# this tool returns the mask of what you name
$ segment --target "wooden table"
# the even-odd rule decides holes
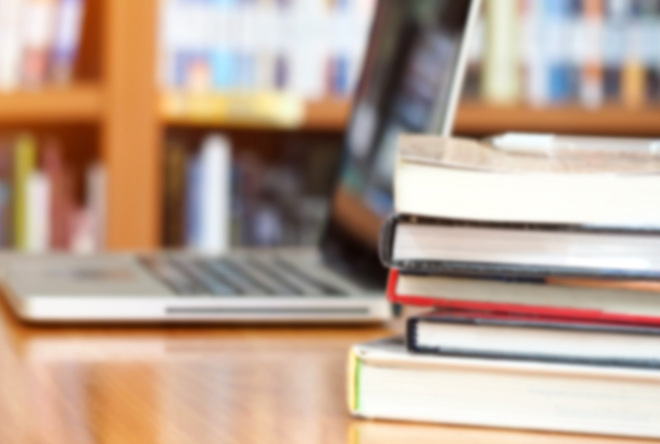
[[[322,443],[455,443],[459,444],[500,443],[581,443],[588,444],[634,442],[618,439],[494,430],[363,421],[351,418],[347,411],[345,397],[345,367],[347,351],[351,344],[388,335],[392,331],[382,328],[183,328],[58,328],[28,327],[16,321],[3,302],[0,306],[0,443],[104,444],[193,443],[265,443],[305,444]]]

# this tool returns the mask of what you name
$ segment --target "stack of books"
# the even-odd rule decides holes
[[[382,232],[381,258],[392,269],[388,291],[391,301],[406,305],[431,307],[428,313],[408,319],[406,336],[354,346],[350,359],[349,397],[351,410],[361,417],[660,438],[660,299],[660,206],[656,205],[660,186],[660,157],[637,149],[627,153],[603,147],[551,156],[522,149],[503,151],[486,142],[426,136],[403,136],[400,141],[394,186],[396,215],[388,220]],[[640,143],[618,140],[614,146]]]

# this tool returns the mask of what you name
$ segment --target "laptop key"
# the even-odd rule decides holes
[[[269,291],[256,283],[247,276],[238,268],[225,259],[220,259],[218,260],[208,260],[203,262],[203,266],[207,268],[212,273],[227,282],[238,290],[242,295],[263,295],[264,293],[269,294]]]
[[[250,262],[275,279],[277,279],[284,283],[284,284],[296,289],[297,294],[304,296],[320,296],[325,294],[322,288],[309,282],[307,282],[287,270],[282,269],[276,265],[275,261],[271,260],[260,260],[253,257]]]
[[[337,297],[342,296],[347,296],[345,291],[331,284],[309,274],[299,267],[292,263],[279,257],[274,262],[274,264],[289,273],[295,275],[300,279],[306,281],[312,285],[316,286],[322,290],[325,295]]]
[[[200,295],[206,293],[205,288],[201,286],[176,267],[163,258],[150,257],[142,259],[142,263],[158,278],[175,292],[180,295]]]
[[[194,261],[187,259],[176,258],[178,259],[171,259],[171,263],[178,267],[201,286],[207,290],[205,293],[209,293],[216,296],[236,296],[238,292],[236,288],[221,280],[201,266],[201,261]]]
[[[299,290],[284,283],[270,275],[248,259],[243,259],[233,258],[231,259],[225,259],[233,266],[240,270],[245,275],[262,287],[271,295],[280,296],[289,296],[299,294]]]

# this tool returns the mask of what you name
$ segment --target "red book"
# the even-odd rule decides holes
[[[68,250],[71,242],[70,235],[70,213],[74,205],[73,190],[73,181],[71,173],[64,164],[61,153],[61,148],[58,142],[53,139],[47,140],[43,156],[43,168],[52,185],[52,193],[50,215],[51,213],[51,248],[54,250]]]
[[[483,311],[506,314],[524,314],[542,316],[555,316],[579,320],[603,321],[637,325],[660,326],[660,293],[652,290],[652,284],[648,290],[621,288],[619,281],[613,282],[613,288],[598,288],[594,286],[581,286],[567,285],[571,281],[565,281],[562,286],[541,281],[529,282],[463,278],[439,276],[401,275],[397,270],[391,270],[387,292],[391,302],[407,305]]]

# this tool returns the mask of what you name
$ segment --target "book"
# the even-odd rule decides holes
[[[11,145],[8,139],[1,139],[0,142],[0,248],[9,248],[13,246],[13,206],[12,197],[13,193],[12,174],[13,170],[12,165],[13,162]]]
[[[482,311],[512,314],[525,314],[542,316],[655,326],[660,325],[660,300],[655,286],[631,288],[623,288],[614,282],[612,288],[606,287],[608,281],[604,279],[602,287],[582,285],[580,281],[550,279],[546,280],[504,279],[494,277],[477,279],[451,276],[432,276],[405,274],[391,270],[387,290],[388,297],[391,302],[407,305]]]
[[[230,210],[231,188],[231,146],[228,139],[219,135],[210,135],[202,143],[201,151],[199,156],[200,174],[200,221],[198,250],[206,254],[215,255],[226,253],[230,246]]]
[[[413,273],[475,276],[491,276],[533,278],[544,278],[548,276],[570,276],[600,278],[643,279],[660,279],[660,262],[657,258],[657,252],[660,247],[660,230],[642,230],[635,228],[610,228],[579,225],[508,223],[441,218],[429,218],[405,215],[394,215],[385,221],[381,236],[380,251],[381,260],[385,266]]]
[[[519,98],[520,83],[520,71],[519,66],[520,58],[519,31],[520,25],[518,20],[519,16],[518,0],[490,0],[485,3],[487,30],[485,61],[483,69],[484,73],[482,80],[482,95],[484,99],[490,102],[502,104],[509,104],[517,102]]]
[[[28,252],[39,253],[47,252],[50,246],[50,232],[51,224],[50,219],[51,197],[51,184],[46,175],[39,171],[34,171],[27,176],[26,187],[26,207],[25,248]]]
[[[106,171],[101,163],[95,162],[88,166],[85,171],[85,207],[89,213],[90,223],[92,227],[92,251],[102,251],[106,245],[106,226],[105,222],[107,217],[107,176]]]
[[[581,69],[580,84],[580,98],[582,103],[586,106],[592,108],[596,108],[602,105],[604,99],[603,72],[603,58],[602,54],[604,5],[604,0],[583,0],[584,14],[584,19],[580,23],[583,29],[579,36],[581,41],[583,65]]]
[[[59,0],[26,0],[24,4],[25,9],[23,13],[24,23],[23,27],[24,43],[22,62],[22,85],[29,87],[38,87],[43,85],[47,79],[50,51],[53,44],[55,27],[56,14]]]
[[[186,182],[187,180],[186,191],[185,226],[185,231],[186,247],[193,249],[200,249],[201,235],[201,215],[202,210],[201,206],[202,202],[201,194],[202,190],[201,167],[199,154],[191,157],[187,169]]]
[[[48,73],[49,78],[58,84],[64,84],[68,83],[72,80],[74,67],[78,52],[84,16],[85,0],[58,0],[59,5],[56,16],[56,20],[53,35],[53,42],[50,54]]]
[[[504,360],[419,355],[407,352],[403,338],[395,337],[353,346],[349,355],[348,395],[349,409],[354,415],[369,419],[400,420],[488,427],[598,434],[652,438],[660,438],[660,425],[656,419],[660,413],[660,406],[656,401],[660,395],[660,373],[650,369]]]
[[[579,320],[561,317],[515,314],[506,314],[480,311],[449,309],[438,309],[424,315],[410,317],[407,321],[406,336],[408,350],[415,353],[519,360],[577,363],[597,365],[660,368],[660,326],[627,325],[613,322]]]
[[[185,217],[184,219],[186,196],[186,174],[188,159],[188,151],[183,141],[176,139],[168,139],[165,150],[164,161],[164,176],[165,184],[164,189],[163,238],[163,242],[166,247],[174,248],[183,246],[185,242]]]
[[[19,250],[26,250],[28,247],[28,235],[27,231],[28,221],[28,181],[36,166],[37,146],[36,140],[30,134],[22,134],[16,140],[14,150],[14,159],[13,188],[14,192],[13,205],[14,225],[13,230],[15,247]]]
[[[61,152],[62,148],[57,140],[51,138],[46,140],[43,154],[42,167],[51,184],[51,202],[49,218],[51,226],[50,229],[50,250],[67,250],[70,246],[71,242],[70,235],[71,215],[74,206],[73,197],[73,179],[71,171],[64,163]]]
[[[23,54],[23,31],[22,22],[24,11],[24,6],[27,0],[5,0],[0,3],[0,90],[12,90],[18,87],[21,82],[21,58]]]
[[[478,443],[501,444],[509,444],[523,442],[538,444],[574,444],[578,441],[585,444],[640,444],[640,440],[636,438],[624,438],[620,436],[583,436],[577,437],[573,434],[549,434],[541,432],[473,427],[458,427],[450,425],[445,425],[421,423],[406,423],[386,421],[352,421],[350,425],[348,444],[398,444],[402,443],[429,444],[447,443],[456,444],[474,444]]]
[[[638,156],[617,152],[617,143],[626,141],[614,139],[602,151],[594,150],[567,152],[561,155],[527,155],[495,149],[490,144],[472,140],[421,135],[402,135],[399,140],[394,183],[395,209],[396,213],[480,221],[529,222],[604,226],[653,228],[660,226],[660,210],[655,197],[660,191],[660,159],[653,156]]]

